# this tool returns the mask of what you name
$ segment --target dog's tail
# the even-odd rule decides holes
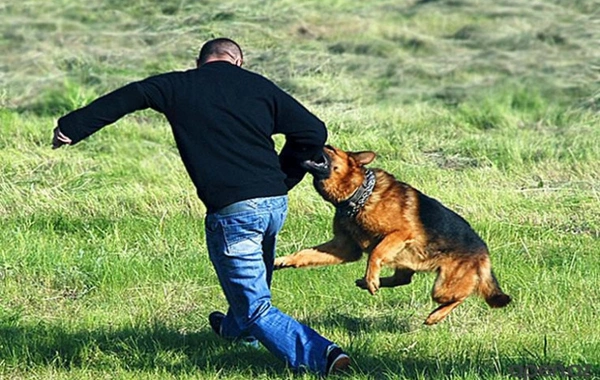
[[[480,279],[478,289],[479,294],[483,297],[488,305],[493,308],[499,308],[508,305],[511,301],[511,297],[501,290],[497,280],[492,271],[489,256],[486,255],[479,268],[479,275]]]

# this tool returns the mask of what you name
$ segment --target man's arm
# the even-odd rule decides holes
[[[287,177],[285,183],[290,190],[302,180],[307,171],[301,164],[307,160],[316,160],[322,156],[323,147],[327,139],[327,130],[323,122],[298,102],[286,93],[282,93],[278,100],[276,115],[276,132],[285,134],[286,142],[279,155],[281,168]]]
[[[150,107],[161,112],[166,106],[168,100],[165,96],[165,91],[161,88],[169,82],[160,77],[152,77],[143,81],[131,83],[97,99],[88,105],[59,118],[58,127],[54,129],[53,148],[57,148],[65,144],[75,144],[89,136],[105,126],[113,123],[129,113]]]

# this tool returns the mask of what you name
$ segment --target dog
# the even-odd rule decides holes
[[[437,276],[432,291],[432,299],[440,305],[423,322],[428,326],[440,322],[469,296],[474,293],[481,295],[489,306],[494,308],[505,307],[512,299],[501,290],[497,280],[492,271],[489,253],[487,246],[465,219],[439,202],[382,170],[366,168],[377,157],[373,151],[349,152],[327,145],[323,151],[323,158],[318,161],[306,161],[302,164],[313,177],[314,187],[323,198],[335,206],[332,240],[308,249],[304,249],[290,255],[275,258],[275,269],[308,267],[346,263],[359,260],[365,251],[369,256],[364,278],[356,280],[356,285],[374,294],[382,287],[393,287],[410,284],[414,272],[436,272]],[[388,277],[379,278],[383,265],[395,268],[394,274]]]

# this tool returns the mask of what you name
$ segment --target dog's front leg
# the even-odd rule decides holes
[[[275,269],[292,268],[308,267],[329,265],[338,264],[355,261],[361,258],[362,252],[361,248],[351,240],[336,236],[330,241],[308,249],[304,249],[290,255],[276,258],[274,265]]]
[[[397,254],[404,249],[406,242],[405,234],[396,232],[388,235],[373,249],[369,256],[364,280],[367,289],[373,296],[380,287],[380,274],[382,265],[387,264],[392,262]]]

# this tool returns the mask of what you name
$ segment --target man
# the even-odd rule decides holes
[[[54,131],[53,148],[68,144],[75,144],[107,125],[134,111],[149,108],[164,114],[171,126],[180,155],[201,200],[206,206],[205,232],[209,255],[229,305],[228,313],[212,312],[209,317],[210,325],[216,333],[226,339],[250,342],[260,341],[267,349],[297,371],[308,369],[323,375],[346,369],[350,359],[339,347],[271,305],[270,285],[272,277],[276,237],[285,219],[287,210],[287,192],[303,178],[305,171],[300,164],[305,160],[320,157],[327,135],[325,124],[290,96],[264,77],[241,68],[243,61],[242,50],[236,42],[224,37],[206,42],[200,50],[196,69],[162,74],[129,84],[94,101],[89,105],[61,117]],[[286,141],[279,155],[274,149],[273,134],[284,134]]]

